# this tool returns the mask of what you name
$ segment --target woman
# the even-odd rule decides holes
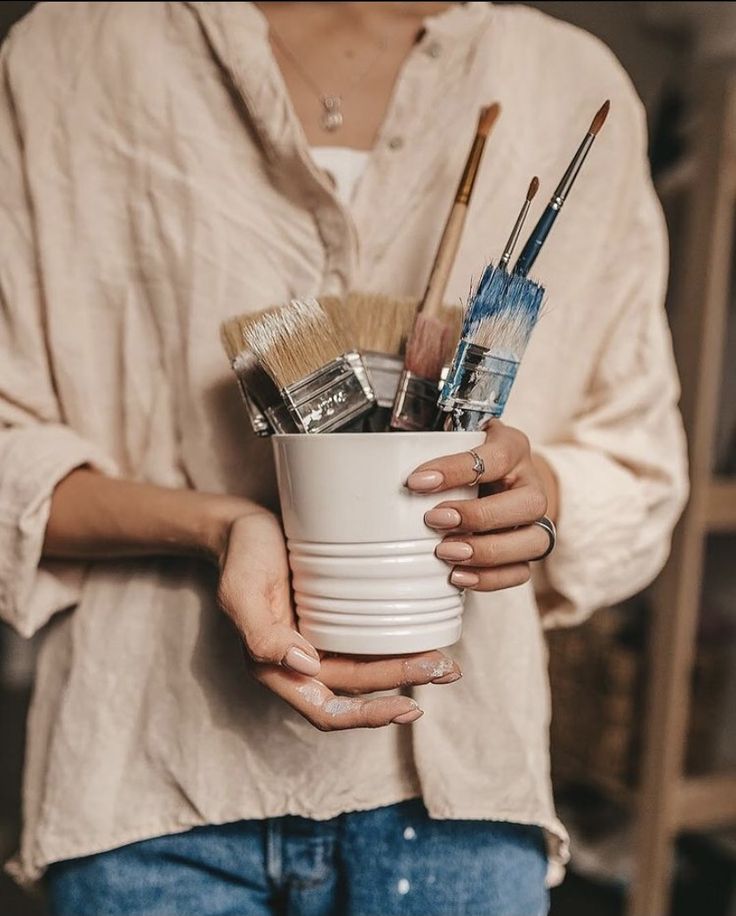
[[[530,10],[475,3],[213,3],[42,3],[15,28],[2,50],[0,324],[5,352],[0,368],[0,610],[23,634],[46,628],[30,719],[22,848],[12,867],[21,881],[47,876],[54,914],[142,914],[309,913],[534,914],[546,912],[545,869],[565,862],[565,832],[554,815],[548,775],[547,702],[540,610],[550,624],[567,624],[646,585],[661,567],[685,491],[683,438],[676,409],[677,387],[662,305],[666,266],[663,224],[646,170],[644,116],[627,79],[609,53],[590,37]],[[230,314],[303,295],[361,289],[416,295],[421,291],[481,104],[498,99],[504,111],[488,148],[447,298],[455,301],[501,244],[532,173],[551,190],[590,117],[607,97],[613,113],[537,266],[550,302],[528,350],[503,424],[491,424],[482,454],[490,496],[443,506],[442,491],[475,477],[469,455],[439,457],[410,476],[407,487],[437,493],[438,506],[424,521],[446,536],[438,552],[467,596],[464,636],[452,652],[370,661],[320,656],[294,629],[284,544],[275,506],[269,445],[249,435],[218,341],[218,323]],[[546,514],[559,523],[558,547],[537,569],[535,598],[528,571],[549,543],[537,520]],[[333,715],[335,693],[354,697]],[[411,686],[413,695],[370,694]]]

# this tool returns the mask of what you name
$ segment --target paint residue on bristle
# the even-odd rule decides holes
[[[440,318],[435,318],[419,313],[416,318],[412,332],[407,343],[405,359],[405,366],[408,371],[421,378],[433,380],[439,380],[446,361],[451,342],[451,328]]]
[[[286,305],[274,308],[261,313],[243,328],[244,339],[277,386],[282,389],[295,384],[350,350],[350,342],[343,326],[325,311],[316,299],[295,300]]]
[[[544,293],[543,287],[529,279],[515,276],[489,266],[484,273],[468,309],[463,330],[463,338],[490,351],[495,355],[519,361],[523,354],[532,331],[540,315]]]

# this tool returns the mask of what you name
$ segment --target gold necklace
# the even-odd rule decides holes
[[[298,75],[317,97],[323,109],[320,120],[321,127],[327,132],[336,132],[344,124],[344,117],[342,107],[344,98],[358,86],[374,67],[388,46],[388,41],[385,36],[378,44],[378,52],[369,64],[347,88],[342,94],[325,93],[312,77],[304,70],[296,56],[273,27],[269,24],[269,31],[272,38],[292,64]]]

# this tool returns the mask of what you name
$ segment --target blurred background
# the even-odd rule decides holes
[[[652,173],[668,220],[671,242],[670,315],[683,388],[682,408],[690,439],[692,496],[676,535],[670,562],[655,586],[623,605],[602,610],[581,628],[549,634],[550,670],[553,694],[552,753],[557,806],[572,835],[572,864],[564,885],[553,892],[552,916],[668,916],[736,916],[736,420],[736,239],[736,2],[541,2],[528,4],[591,31],[612,48],[629,73],[648,111]],[[3,628],[0,634],[0,855],[5,860],[17,843],[25,714],[32,687],[35,646]],[[0,877],[1,916],[44,916],[43,900],[20,893],[5,876]],[[0,37],[34,5],[28,2],[0,3]]]

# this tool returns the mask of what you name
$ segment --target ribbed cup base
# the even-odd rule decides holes
[[[289,540],[289,552],[300,632],[318,649],[351,654],[398,654],[423,651],[452,645],[461,637],[462,592],[449,583],[449,567],[433,555],[438,538],[420,540],[361,544],[328,544]]]

